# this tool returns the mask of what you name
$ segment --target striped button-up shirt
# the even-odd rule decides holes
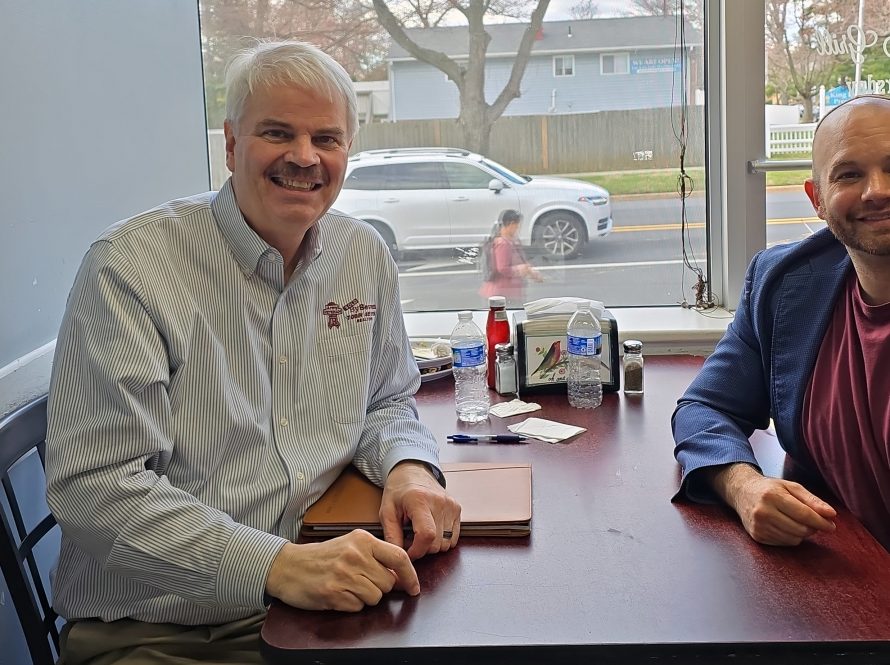
[[[285,542],[296,539],[304,512],[351,461],[379,485],[396,463],[409,458],[437,464],[437,443],[418,419],[413,396],[420,383],[400,310],[397,270],[383,242],[369,226],[333,212],[325,215],[306,234],[302,261],[285,284],[283,258],[245,223],[228,182],[220,191],[171,202],[111,227],[90,247],[76,278],[59,334],[50,391],[47,455],[48,501],[63,530],[61,553],[53,577],[54,606],[66,618],[132,619],[187,624],[209,624],[229,621],[263,609],[265,580],[272,562]]]

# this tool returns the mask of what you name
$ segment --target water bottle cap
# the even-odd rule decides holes
[[[473,312],[466,310],[464,311],[459,311],[458,314],[459,321],[463,322],[472,320],[473,316]]]
[[[503,296],[494,295],[489,297],[489,307],[497,307],[504,308],[506,305],[506,298]]]

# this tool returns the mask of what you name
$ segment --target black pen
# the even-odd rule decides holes
[[[479,441],[488,441],[496,443],[521,443],[526,441],[527,437],[522,436],[515,434],[481,434],[475,435],[457,434],[447,436],[447,439],[455,443],[475,443]]]

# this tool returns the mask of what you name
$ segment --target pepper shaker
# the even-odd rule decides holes
[[[623,361],[624,383],[623,392],[628,395],[639,395],[643,394],[643,374],[644,362],[642,354],[642,342],[635,340],[626,340],[623,345],[624,352]]]

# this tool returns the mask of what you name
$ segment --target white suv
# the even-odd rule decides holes
[[[551,258],[566,259],[576,256],[592,238],[607,236],[612,230],[611,208],[608,191],[584,181],[552,177],[522,176],[487,158],[464,150],[445,148],[405,148],[360,152],[349,159],[343,188],[333,207],[342,212],[367,222],[377,230],[396,255],[399,251],[478,246],[491,234],[493,225],[503,209],[518,209],[523,217],[519,238],[523,245],[534,247]]]

